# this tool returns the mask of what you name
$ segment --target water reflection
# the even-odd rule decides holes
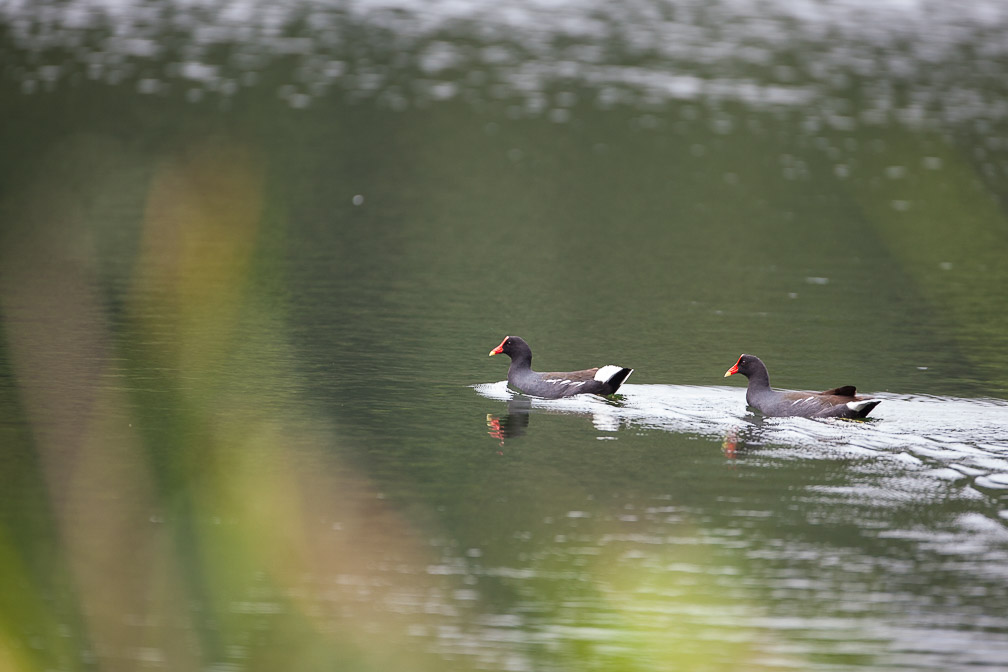
[[[714,438],[720,442],[725,456],[736,459],[760,447],[758,453],[776,455],[788,450],[801,457],[843,454],[853,457],[868,456],[914,462],[942,474],[948,472],[977,482],[977,487],[1000,498],[1003,492],[996,487],[1008,470],[1008,402],[990,399],[964,399],[885,394],[877,395],[885,400],[884,409],[873,421],[851,421],[838,419],[770,418],[746,410],[744,388],[625,384],[619,404],[587,395],[558,400],[522,399],[522,413],[567,413],[590,417],[595,429],[614,432],[624,426]],[[474,386],[478,395],[511,403],[516,400],[504,382]]]
[[[512,392],[507,386],[507,380],[499,383],[475,386],[483,395],[492,398],[507,401],[507,414],[501,415],[487,414],[487,424],[490,429],[490,435],[501,440],[511,437],[521,436],[527,431],[533,409],[550,409],[549,401],[558,401],[557,410],[591,409],[584,414],[591,418],[592,426],[600,432],[617,432],[624,423],[624,418],[619,410],[622,404],[623,396],[619,394],[608,397],[602,397],[594,395],[579,395],[567,399],[575,399],[573,405],[567,405],[561,400],[545,400]]]
[[[743,423],[725,433],[722,443],[722,450],[726,458],[734,459],[743,455],[747,452],[762,445],[765,440],[761,433],[764,422],[764,415],[757,413],[752,413],[743,418]]]
[[[17,49],[34,55],[13,68],[24,93],[51,91],[80,77],[112,85],[130,84],[142,96],[180,95],[196,104],[209,97],[227,100],[258,86],[275,61],[292,61],[289,74],[276,87],[276,95],[294,109],[307,108],[334,91],[379,100],[390,109],[403,110],[456,98],[472,104],[511,99],[514,116],[542,116],[560,124],[572,121],[586,89],[590,103],[604,109],[627,104],[651,110],[669,101],[700,101],[718,111],[711,124],[725,134],[744,121],[726,110],[733,102],[762,109],[801,109],[808,130],[828,128],[843,131],[895,122],[915,127],[1005,119],[1006,108],[1000,95],[1000,62],[1007,50],[998,36],[1008,24],[1008,13],[1001,2],[976,0],[951,7],[942,2],[857,1],[811,6],[786,0],[759,3],[638,0],[620,8],[595,0],[544,3],[526,0],[499,7],[483,3],[368,0],[351,4],[299,1],[263,9],[259,0],[219,3],[80,2],[17,2],[0,5],[0,17]],[[863,101],[861,109],[850,109],[850,95]],[[644,114],[641,124],[658,123],[658,118]],[[153,60],[166,63],[163,68],[144,67]]]
[[[498,440],[503,447],[506,439],[519,437],[525,434],[530,422],[532,406],[529,400],[520,398],[508,400],[506,413],[501,415],[487,414],[486,419],[489,430],[489,435]]]

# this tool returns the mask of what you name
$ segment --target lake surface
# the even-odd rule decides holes
[[[133,2],[8,2],[0,5],[0,670],[116,670],[1003,670],[1008,659],[1008,87],[1008,8],[1002,2],[706,2],[522,0],[518,2]],[[883,400],[866,422],[765,418],[746,408],[743,381],[721,377],[743,351],[767,361],[774,386],[817,390],[850,383]],[[507,358],[485,356],[508,333],[530,341],[538,370],[567,370],[612,363],[636,368],[615,398],[530,399],[506,389]]]

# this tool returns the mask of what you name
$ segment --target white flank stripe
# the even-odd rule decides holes
[[[595,380],[601,382],[606,382],[613,376],[620,371],[622,367],[611,365],[607,365],[598,369],[594,377]]]

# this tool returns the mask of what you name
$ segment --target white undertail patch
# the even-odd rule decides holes
[[[607,382],[610,378],[618,373],[623,368],[615,365],[605,365],[607,366],[600,367],[594,376],[594,380],[601,382]]]
[[[862,411],[866,407],[878,402],[876,401],[878,400],[868,399],[863,400],[847,402],[846,406],[853,411],[858,412]]]

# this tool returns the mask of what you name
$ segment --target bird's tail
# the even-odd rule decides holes
[[[865,399],[847,402],[846,406],[855,412],[857,418],[864,418],[882,401],[875,399]]]
[[[599,369],[595,375],[595,379],[601,382],[605,382],[610,389],[609,394],[615,393],[618,389],[629,377],[633,373],[633,369],[629,368],[620,367],[613,365],[607,365]]]

